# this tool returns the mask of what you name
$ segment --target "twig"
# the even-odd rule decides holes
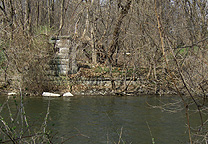
[[[121,139],[122,140],[121,136],[122,137],[123,126],[122,128],[121,126],[121,132],[120,132],[118,144],[120,144]]]
[[[90,138],[89,136],[82,134],[81,134],[80,130],[79,130],[76,128],[75,128],[79,133],[72,136],[61,142],[61,144],[62,144],[71,139],[75,137],[81,136],[85,137]]]
[[[156,144],[155,143],[151,130],[149,125],[147,121],[146,122],[146,123],[148,127],[152,141],[152,144]]]
[[[47,122],[50,111],[49,112],[50,108],[50,101],[49,99],[47,111],[44,121],[42,125],[43,131],[43,133],[46,133]]]

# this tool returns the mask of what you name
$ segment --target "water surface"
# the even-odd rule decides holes
[[[29,123],[38,126],[44,121],[44,119],[49,101],[50,101],[50,111],[47,128],[53,131],[54,136],[52,140],[56,143],[59,143],[64,140],[69,139],[66,143],[75,144],[109,144],[121,142],[121,143],[146,144],[151,144],[154,138],[155,144],[171,144],[180,143],[185,144],[188,140],[188,134],[187,132],[185,115],[183,110],[175,113],[165,111],[161,109],[152,108],[150,105],[159,106],[165,103],[176,102],[177,97],[168,97],[142,96],[126,97],[104,96],[106,97],[98,96],[84,96],[86,97],[78,96],[77,97],[65,98],[54,98],[32,97],[28,97],[24,98],[24,104]],[[15,109],[14,100],[10,98],[11,103],[10,105],[12,109]],[[3,96],[0,98],[2,104],[8,97]],[[84,135],[77,135],[80,133]]]

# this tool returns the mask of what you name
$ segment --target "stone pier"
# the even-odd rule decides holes
[[[50,66],[51,68],[51,70],[53,70],[55,75],[59,76],[60,75],[67,75],[69,72],[70,74],[73,68],[73,71],[75,66],[76,68],[76,61],[73,61],[72,59],[73,53],[73,49],[72,40],[70,36],[59,36],[57,37],[52,37],[49,41],[55,45],[55,49],[57,50],[55,58],[52,61]]]

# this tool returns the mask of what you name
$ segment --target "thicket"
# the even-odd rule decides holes
[[[55,53],[54,45],[49,43],[49,38],[63,35],[67,35],[71,37],[72,55],[77,63],[87,63],[93,68],[109,69],[102,74],[115,80],[115,76],[125,80],[127,77],[140,78],[146,83],[141,83],[140,87],[146,90],[150,89],[154,93],[159,94],[176,93],[178,88],[182,94],[187,94],[187,89],[195,95],[205,95],[207,87],[207,57],[206,59],[207,51],[207,1],[152,1],[135,0],[129,1],[84,1],[62,0],[56,1],[52,0],[42,1],[32,1],[28,0],[22,1],[12,1],[1,1],[1,42],[1,62],[0,60],[2,77],[4,87],[10,84],[14,79],[18,81],[23,89],[28,89],[40,93],[44,90],[49,90],[53,84],[46,85],[47,77],[46,72],[49,68],[47,64],[54,57]],[[122,91],[132,91],[126,85],[120,89],[112,81],[112,89]],[[119,73],[114,76],[115,70]],[[85,73],[80,76],[86,77]],[[81,66],[78,70],[82,70]],[[57,88],[54,87],[50,90]]]
[[[1,68],[1,72],[3,84],[4,88],[9,87],[12,89],[17,90],[21,88],[25,91],[29,91],[37,94],[45,90],[46,90],[52,86],[48,80],[47,75],[47,71],[49,68],[48,62],[53,58],[54,54],[54,50],[52,45],[48,43],[49,36],[41,32],[39,29],[35,30],[34,35],[30,35],[26,32],[22,31],[22,29],[16,29],[16,31],[12,32],[12,35],[6,35],[4,40],[2,38],[1,45],[1,53],[2,59]]]

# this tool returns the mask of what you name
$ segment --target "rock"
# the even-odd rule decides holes
[[[60,97],[60,94],[57,94],[48,92],[44,92],[43,91],[42,96],[46,96],[51,97],[49,96],[56,97]]]
[[[18,94],[14,92],[10,92],[9,94],[8,92],[8,96],[13,96]]]
[[[65,97],[69,96],[73,96],[74,95],[69,92],[66,93],[64,93],[63,96]]]

